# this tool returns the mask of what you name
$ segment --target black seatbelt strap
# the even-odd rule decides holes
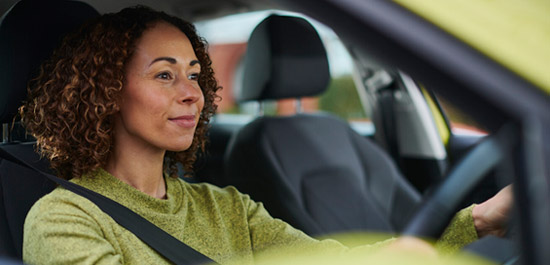
[[[396,89],[395,81],[391,85],[378,90],[379,97],[378,97],[382,118],[383,129],[386,141],[387,146],[387,150],[390,155],[397,164],[400,165],[398,146],[397,132],[396,123],[395,119],[396,119],[394,108],[395,108],[395,99],[394,94]]]
[[[41,171],[26,162],[19,159],[0,147],[0,157],[34,171],[66,188],[66,189],[86,198],[97,205],[103,211],[109,215],[120,225],[134,234],[144,242],[167,259],[176,264],[206,264],[204,263],[216,264],[214,261],[169,234],[133,211],[113,200],[93,191],[76,184]]]
[[[394,93],[399,87],[395,77],[392,76],[388,71],[380,69],[376,70],[373,69],[371,74],[364,79],[363,82],[368,92],[372,94],[377,99],[377,103],[375,107],[376,118],[378,118],[378,123],[375,119],[376,124],[375,125],[380,127],[381,134],[377,129],[375,136],[382,137],[382,143],[386,150],[400,168],[401,164],[399,157],[398,143],[396,125],[394,106],[395,106],[395,100]]]
[[[388,87],[379,91],[380,96],[379,101],[382,113],[382,122],[384,125],[384,134],[386,138],[388,146],[388,151],[395,161],[397,162],[399,158],[399,151],[397,148],[397,129],[395,125],[395,110],[394,112],[395,102],[394,91],[393,87]]]

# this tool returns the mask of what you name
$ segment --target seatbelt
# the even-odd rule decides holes
[[[394,101],[396,100],[394,96],[395,88],[394,82],[389,86],[385,87],[378,90],[379,98],[378,96],[379,103],[382,119],[383,129],[386,141],[387,146],[387,150],[390,155],[396,163],[400,166],[400,163],[398,145],[397,132],[394,107],[395,105]]]
[[[380,122],[374,125],[381,127],[382,135],[384,143],[382,143],[387,152],[393,159],[400,169],[401,167],[401,163],[399,157],[398,143],[396,125],[394,107],[394,100],[395,102],[394,92],[399,88],[395,79],[387,70],[378,69],[380,70],[374,70],[370,76],[366,77],[363,81],[367,91],[377,99],[376,107],[380,116]]]
[[[34,171],[73,192],[86,198],[97,205],[100,209],[109,215],[120,225],[130,231],[165,258],[176,264],[217,264],[212,260],[169,234],[133,211],[113,200],[93,191],[76,184],[41,171],[29,164],[12,155],[7,151],[0,147],[0,157]]]

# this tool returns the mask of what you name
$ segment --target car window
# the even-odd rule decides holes
[[[209,50],[218,81],[223,88],[220,93],[221,98],[217,113],[227,114],[256,115],[260,107],[258,102],[238,103],[235,99],[235,93],[241,86],[241,78],[243,71],[244,56],[248,39],[254,28],[258,24],[266,17],[273,13],[296,16],[298,14],[273,10],[269,10],[228,16],[211,20],[200,21],[195,24],[200,34],[209,41]],[[368,121],[371,119],[366,114],[360,101],[352,75],[353,69],[352,59],[344,46],[332,30],[315,21],[307,19],[312,23],[319,33],[327,51],[331,75],[331,81],[326,92],[319,97],[302,99],[301,107],[304,112],[311,112],[322,111],[329,112],[341,118],[355,123]],[[283,100],[262,102],[264,115],[281,115],[292,114],[296,112],[296,99],[291,99]]]
[[[444,98],[438,95],[437,100],[449,123],[451,130],[452,134],[466,134],[483,135],[487,134],[487,128],[462,111]]]

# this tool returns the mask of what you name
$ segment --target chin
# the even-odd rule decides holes
[[[173,144],[164,149],[168,150],[166,151],[176,152],[180,152],[185,151],[191,147],[191,143],[184,143],[182,144]]]
[[[190,148],[192,145],[194,139],[193,135],[188,135],[181,137],[182,136],[177,137],[165,136],[163,140],[159,142],[158,141],[158,146],[167,151],[176,152],[181,152],[186,150]],[[159,138],[163,136],[158,136]]]

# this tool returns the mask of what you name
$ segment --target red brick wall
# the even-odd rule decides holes
[[[223,89],[217,93],[223,98],[218,104],[218,112],[223,112],[229,110],[234,104],[233,87],[235,71],[239,63],[245,54],[246,48],[246,43],[235,43],[233,44],[214,44],[210,46],[209,53],[213,62],[213,68],[219,85],[223,87]]]

